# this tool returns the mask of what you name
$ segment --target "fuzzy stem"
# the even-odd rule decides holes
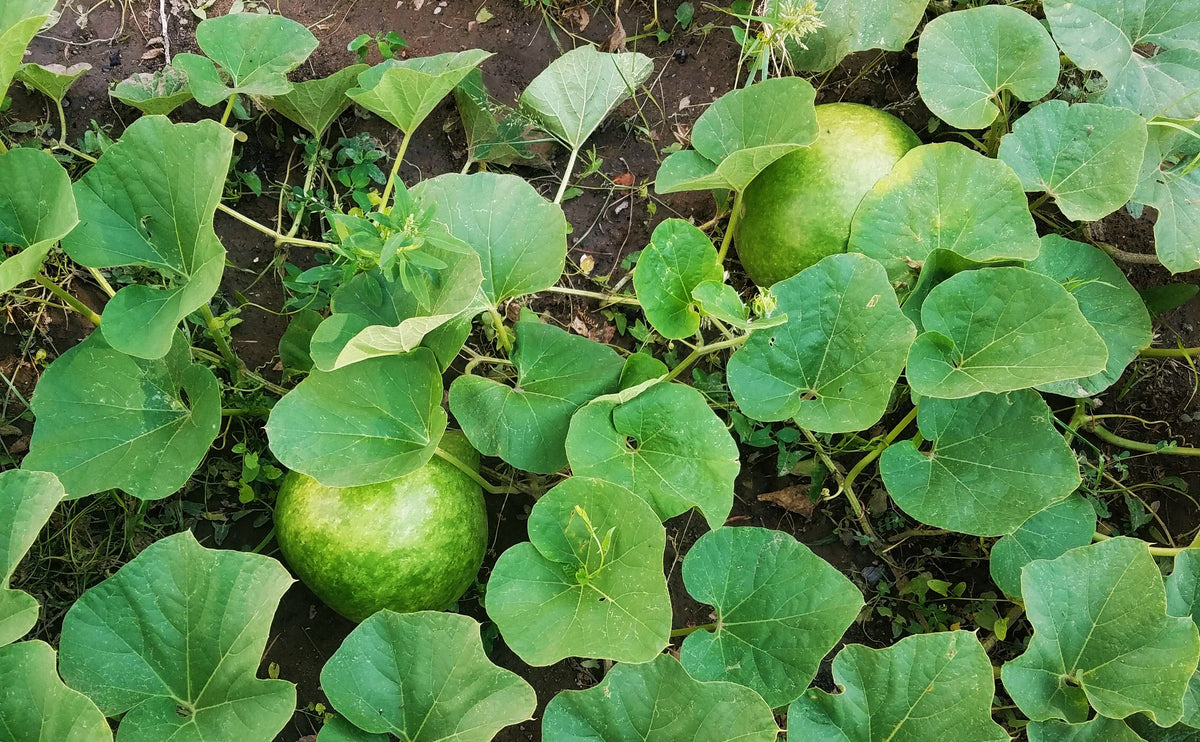
[[[717,622],[681,628],[672,630],[669,635],[671,639],[685,637],[699,630],[713,630],[719,627]]]
[[[235,94],[229,97],[228,102],[219,123],[222,126],[226,126],[234,108],[237,95]]]
[[[470,466],[438,446],[435,450],[435,455],[457,468],[478,484],[482,489],[490,494],[514,494],[520,491],[515,489],[497,486],[489,482]]]
[[[568,162],[561,183],[554,200],[554,204],[561,204],[576,162],[578,154],[578,148],[571,150]]]
[[[48,290],[73,310],[80,314],[95,326],[99,327],[101,323],[101,317],[75,297],[44,276],[40,274],[35,277],[36,282]]]
[[[99,286],[110,298],[115,296],[116,291],[102,274],[95,268],[89,267],[87,270]]]
[[[306,213],[306,204],[301,204],[294,217],[291,227],[286,235],[287,239],[293,238],[298,232],[301,221]],[[310,163],[307,171],[303,188],[305,195],[311,190],[313,181],[316,171],[316,156]],[[278,239],[276,241],[276,247],[281,247],[284,243]],[[318,140],[318,147],[321,145]]]
[[[320,242],[290,237],[281,233],[246,216],[222,203],[217,206],[218,210],[230,216],[248,226],[264,234],[275,238],[277,243],[290,244],[328,250],[335,246],[325,242]]]
[[[1128,439],[1111,432],[1095,421],[1095,418],[1089,418],[1087,422],[1086,429],[1094,434],[1099,438],[1113,445],[1135,451],[1150,453],[1195,457],[1200,457],[1200,448],[1181,446],[1161,447],[1157,445]]]
[[[63,149],[78,157],[92,163],[97,162],[97,158],[87,154],[63,142],[60,142],[52,147],[55,149]]]
[[[704,344],[697,347],[665,376],[663,381],[671,381],[678,377],[689,365],[702,356],[724,349],[741,345],[749,338],[748,334],[709,344]]]
[[[235,374],[235,383],[240,382],[241,375],[245,367],[242,362],[233,351],[228,341],[222,332],[217,320],[207,303],[200,307],[201,316],[204,320],[207,332],[214,341],[224,360],[229,367]]]
[[[877,446],[858,461],[847,474],[843,483],[843,489],[853,492],[852,485],[855,478],[873,461],[880,456],[885,449],[910,425],[917,416],[919,408],[915,407],[891,430]]]
[[[742,203],[743,193],[739,190],[735,196],[731,212],[717,257],[718,263],[722,263],[726,256],[742,211]]]
[[[1143,357],[1160,357],[1183,358],[1189,358],[1193,356],[1200,355],[1200,347],[1180,347],[1178,348],[1146,348],[1139,351],[1139,355]]]
[[[67,124],[65,114],[61,100],[55,100],[55,103],[60,123],[60,134],[58,144],[61,146],[66,144],[67,134]]]
[[[382,195],[380,209],[386,208],[392,193],[399,169],[411,140],[411,133],[405,133],[403,137],[396,157],[394,161]]]
[[[1200,545],[1192,545],[1184,547],[1160,547],[1147,544],[1147,547],[1151,555],[1165,557],[1174,557],[1186,551],[1195,550],[1200,549]],[[1113,537],[1097,532],[1092,535],[1092,541],[1096,542],[1105,541]]]
[[[543,290],[550,292],[596,299],[609,304],[618,304],[641,305],[639,300],[631,296],[625,296],[614,294],[608,294],[577,289],[566,287],[553,286]]]

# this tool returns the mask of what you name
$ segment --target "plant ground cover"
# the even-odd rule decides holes
[[[791,534],[852,579],[869,606],[842,641],[886,648],[907,635],[958,629],[978,630],[996,667],[1022,654],[1031,633],[1028,621],[991,581],[986,557],[992,540],[953,534],[918,523],[890,503],[872,466],[857,487],[878,538],[874,543],[843,497],[809,506],[807,492],[824,474],[809,444],[793,426],[781,425],[746,434],[728,524],[761,526]],[[590,171],[591,148],[603,161],[563,206],[572,229],[564,286],[601,293],[625,274],[624,260],[650,242],[654,226],[668,215],[707,223],[715,213],[712,199],[703,191],[660,196],[642,186],[652,180],[667,147],[686,136],[705,106],[734,85],[739,50],[725,27],[703,33],[704,23],[728,26],[728,17],[697,7],[690,34],[678,26],[661,46],[649,37],[628,44],[656,59],[647,94],[624,106],[586,144],[576,174]],[[75,599],[160,538],[190,527],[205,546],[279,554],[267,535],[274,478],[258,411],[267,402],[249,395],[228,406],[251,411],[227,416],[214,448],[181,495],[145,504],[125,495],[102,495],[61,505],[21,566],[11,587],[31,591],[45,606],[31,637],[58,645],[64,614]],[[499,2],[469,8],[404,1],[381,28],[378,8],[359,4],[280,3],[279,12],[310,26],[322,43],[297,78],[320,78],[356,61],[346,47],[360,31],[397,30],[407,39],[410,58],[479,47],[498,53],[483,66],[492,94],[508,102],[560,53],[539,11]],[[98,129],[115,139],[136,117],[130,108],[108,103],[107,83],[157,65],[158,8],[133,4],[96,7],[80,30],[71,10],[49,35],[85,42],[115,36],[114,42],[80,46],[39,38],[26,61],[93,64],[67,100],[68,142]],[[1157,544],[1187,545],[1200,521],[1189,495],[1200,484],[1183,457],[1132,451],[1087,436],[1078,443],[1084,486],[1107,526]],[[285,286],[283,259],[303,269],[314,266],[312,253],[298,246],[281,253],[269,238],[219,212],[215,227],[230,260],[215,307],[241,307],[231,331],[233,350],[272,384],[296,385],[282,377],[276,350],[289,321],[278,314],[296,285]],[[296,681],[299,710],[277,739],[290,741],[318,731],[328,700],[318,686],[320,671],[353,628],[299,584],[287,591],[271,626],[259,675]],[[1195,372],[1185,359],[1142,358],[1102,398],[1101,412],[1169,423],[1147,427],[1127,418],[1106,420],[1111,429],[1134,440],[1193,443],[1200,438]],[[87,321],[35,302],[11,303],[0,365],[12,387],[6,402],[6,447],[14,464],[28,448],[30,420],[21,416],[42,370],[91,331]],[[917,93],[916,64],[910,53],[863,52],[813,79],[818,102],[861,102],[893,112],[928,141],[942,141]],[[278,187],[290,166],[293,187],[302,179],[303,166],[291,140],[297,129],[280,119],[238,124],[249,140],[236,144],[238,177],[225,185],[238,210],[265,224],[275,221]],[[577,334],[631,349],[648,328],[635,326],[638,316],[582,296],[546,292],[523,297],[522,304]],[[695,511],[666,520],[664,563],[675,628],[710,624],[713,610],[688,593],[684,558],[708,530],[703,513]],[[400,176],[407,183],[462,168],[465,142],[452,103],[442,103],[409,145]],[[486,624],[491,660],[524,676],[537,692],[539,720],[555,692],[592,687],[614,669],[608,661],[570,658],[540,668],[524,664]],[[490,542],[480,586],[505,549],[526,540],[531,498],[517,493],[488,496]],[[1132,253],[1153,253],[1150,221],[1118,212],[1092,225],[1092,237]],[[20,138],[48,120],[47,139],[57,138],[54,106],[14,84],[14,105],[4,120]],[[566,32],[603,42],[614,28],[605,10],[589,6],[561,15],[554,31],[565,50],[576,43]],[[1155,319],[1159,346],[1200,345],[1198,306],[1193,302]],[[46,270],[97,311],[105,299],[84,271],[58,255]],[[368,131],[384,142],[383,175],[400,141],[393,127],[348,113],[340,124],[348,134]],[[171,53],[196,52],[193,16],[185,12],[169,16]],[[630,37],[646,25],[654,7],[669,28],[676,2],[621,9]],[[691,383],[729,407],[715,376],[724,369],[717,355],[701,362]],[[1191,279],[1133,263],[1128,272],[1135,286],[1146,290]],[[850,654],[817,669],[816,687],[831,692],[846,682]],[[566,155],[562,152],[553,171],[521,170],[547,198],[554,196]],[[1016,732],[1021,718],[999,684],[995,719]],[[541,721],[525,721],[498,732],[501,740],[540,739]],[[460,601],[460,612],[488,621],[476,590]],[[174,120],[197,120],[220,115],[189,104]],[[663,342],[654,349],[677,363],[688,349]],[[828,451],[848,469],[862,454],[857,449]],[[887,432],[902,415],[888,415],[864,437]],[[730,259],[731,285],[749,285]],[[1064,423],[1071,403],[1052,397]],[[219,2],[206,10],[214,18],[227,9]],[[520,318],[515,303],[506,319]]]

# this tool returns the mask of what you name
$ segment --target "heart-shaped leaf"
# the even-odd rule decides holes
[[[963,399],[946,400],[931,397],[921,399],[917,418],[921,434],[933,444],[929,451],[921,451],[911,440],[889,445],[880,458],[879,469],[888,491],[901,509],[922,523],[972,535],[995,536],[1012,532],[1038,512],[1070,494],[1080,483],[1078,464],[1068,444],[1054,428],[1050,410],[1040,395],[1030,389],[998,395],[983,394]]]
[[[535,122],[526,114],[496,101],[490,96],[479,70],[475,68],[454,88],[454,97],[467,139],[469,157],[472,162],[486,162],[506,167],[517,164],[539,167],[548,167],[547,157],[555,147],[555,140],[537,127]]]
[[[443,393],[440,367],[433,352],[423,347],[406,354],[371,358],[331,372],[315,371],[274,406],[266,427],[272,452],[285,467],[305,473],[329,487],[350,487],[389,481],[423,466],[434,454],[448,421],[441,404]]]
[[[1193,7],[1170,0],[1145,0],[1132,8],[1120,0],[1046,0],[1044,10],[1055,39],[1074,64],[1084,69],[1098,71],[1108,80],[1108,86],[1099,97],[1100,102],[1131,109],[1149,119],[1159,116],[1190,118],[1200,113],[1200,97],[1194,93],[1200,86],[1200,27]]]
[[[366,70],[359,75],[357,87],[351,88],[346,94],[360,105],[378,115],[406,134],[411,134],[446,96],[474,69],[490,56],[490,52],[476,49],[402,60],[393,58]]]
[[[483,273],[482,294],[493,307],[507,299],[543,290],[556,284],[565,266],[568,226],[561,207],[546,200],[524,179],[508,174],[476,173],[469,175],[447,174],[423,181],[412,189],[411,194],[422,206],[434,208],[434,218],[447,227],[451,234],[469,245],[479,256]]]
[[[786,63],[796,70],[823,72],[833,69],[849,53],[874,49],[897,51],[902,49],[913,35],[924,14],[928,0],[874,0],[868,4],[851,0],[817,0],[813,7],[822,25],[810,33],[805,34],[797,41],[785,38]],[[779,19],[780,6],[797,7],[795,0],[770,0],[765,11],[760,14],[769,19]]]
[[[1023,101],[1037,100],[1051,91],[1057,83],[1059,71],[1058,49],[1041,23],[1023,10],[1010,6],[989,5],[940,15],[925,26],[919,41],[917,83],[922,99],[932,112],[952,126],[964,129],[979,129],[991,124],[1000,111],[993,99],[1004,89]]]
[[[32,596],[22,591],[9,589],[8,584],[18,565],[65,494],[61,484],[53,474],[38,471],[8,470],[0,473],[0,647],[15,641],[25,635],[36,623],[39,613],[38,603]]]
[[[0,191],[0,245],[11,245],[21,249],[19,253],[0,260],[0,293],[7,292],[17,285],[38,276],[43,261],[55,243],[67,235],[78,223],[75,200],[69,175],[51,154],[35,149],[17,148],[0,155],[0,183],[20,183],[21,187],[6,188]]]
[[[733,484],[740,467],[738,449],[723,421],[716,416],[701,393],[689,386],[665,382],[653,384],[630,398],[615,395],[597,398],[579,410],[571,420],[566,440],[566,453],[575,476],[592,477],[621,485],[646,501],[663,521],[696,506],[714,530],[725,523],[733,504]]]
[[[645,664],[620,664],[613,668],[600,684],[584,691],[564,691],[555,696],[547,706],[543,722],[543,739],[547,742],[606,742],[610,740],[639,740],[648,742],[775,742],[779,731],[769,708],[762,698],[749,689],[730,682],[701,682],[691,678],[678,661],[668,655],[660,655]]]
[[[478,622],[463,615],[427,611],[405,614],[384,610],[369,617],[351,632],[321,670],[321,686],[335,709],[356,727],[371,733],[391,733],[408,742],[489,742],[501,728],[531,718],[537,702],[533,689],[516,674],[492,665],[484,651]]]
[[[1027,727],[1029,742],[1145,742],[1142,737],[1135,733],[1123,720],[1113,719],[1101,716],[1097,716],[1087,723],[1071,724],[1056,720],[1030,722]]]
[[[87,694],[107,716],[123,715],[120,730],[121,742],[160,742],[166,739],[235,739],[247,742],[269,742],[290,718],[295,707],[295,687],[289,682],[255,677],[267,641],[272,616],[282,595],[293,582],[286,569],[273,558],[245,552],[206,549],[187,531],[154,542],[107,580],[85,592],[67,613],[62,625],[60,669],[66,682]]]
[[[36,63],[25,63],[17,71],[15,77],[26,85],[37,90],[57,103],[61,103],[66,94],[79,78],[93,68],[89,63],[77,63],[68,67],[60,64],[41,65]]]
[[[43,372],[30,404],[37,418],[24,468],[56,473],[71,499],[116,487],[144,500],[160,499],[180,490],[203,459],[220,428],[221,401],[219,384],[209,368],[191,362],[189,341],[182,333],[174,333],[170,351],[160,359],[148,360],[126,355],[110,347],[98,331],[64,353]]]
[[[815,676],[821,660],[832,650],[863,607],[863,596],[847,578],[805,546],[781,531],[752,527],[723,528],[704,534],[690,549],[683,564],[683,582],[694,599],[715,607],[716,631],[696,631],[686,637],[679,655],[686,670],[697,679],[731,681],[755,690],[772,708],[784,706],[800,696]]]
[[[992,547],[989,557],[989,568],[993,581],[1006,593],[1015,597],[1021,597],[1021,570],[1034,560],[1055,559],[1071,549],[1090,544],[1096,527],[1096,514],[1090,503],[1081,496],[1073,493],[1065,499],[1055,502],[1032,516],[1011,533],[998,540]]]
[[[0,676],[6,680],[0,690],[0,739],[13,742],[112,742],[113,737],[106,717],[87,696],[66,686],[59,677],[54,649],[43,642],[31,641],[0,648]]]
[[[110,93],[112,97],[149,115],[168,115],[181,105],[193,99],[186,73],[168,65],[154,72],[138,72],[118,83]]]
[[[728,364],[728,383],[742,413],[755,420],[774,421],[794,417],[800,426],[822,432],[858,431],[871,426],[881,418],[916,332],[913,325],[901,312],[884,268],[878,262],[858,254],[837,254],[770,288],[778,304],[768,317],[787,315],[786,324],[753,333],[743,348],[734,353]]]
[[[701,282],[691,291],[691,298],[703,314],[714,317],[733,326],[747,331],[751,329],[749,310],[735,289],[719,280]],[[786,316],[777,316],[772,318],[760,318],[754,325],[755,330],[786,323]]]
[[[945,249],[976,262],[1004,259],[1030,260],[1038,255],[1039,245],[1037,231],[1019,179],[1009,166],[955,143],[921,145],[908,151],[884,177],[866,194],[854,214],[848,248],[882,262],[891,281],[913,285],[914,277],[933,249]]]
[[[923,262],[911,292],[903,300],[902,311],[907,318],[914,323],[919,333],[924,331],[921,314],[924,303],[930,292],[948,278],[964,271],[1001,266],[1021,266],[1023,262],[1015,260],[1000,260],[985,262],[978,262],[965,258],[950,250],[938,248],[930,251]]]
[[[272,96],[285,94],[292,88],[286,74],[300,66],[318,46],[317,38],[302,24],[282,16],[253,13],[235,13],[204,20],[196,26],[196,43],[208,58],[192,54],[179,54],[174,57],[173,64],[188,76],[191,92],[201,105],[213,106],[235,95]]]
[[[1200,141],[1188,133],[1163,126],[1152,126],[1140,181],[1133,197],[1135,201],[1153,206],[1158,212],[1154,227],[1156,253],[1164,266],[1173,273],[1185,272],[1200,268],[1200,169],[1192,166],[1192,161],[1200,151]],[[1198,131],[1193,124],[1189,130],[1193,135]]]
[[[121,352],[144,358],[159,358],[169,351],[178,322],[208,301],[218,288],[224,268],[225,251],[213,229],[213,218],[229,170],[233,140],[232,132],[212,121],[175,125],[163,116],[145,116],[132,123],[74,188],[81,224],[62,240],[63,249],[76,261],[91,267],[147,266],[164,276],[167,287],[132,285],[121,288],[105,307],[102,331],[107,342]]]
[[[599,395],[612,393],[618,389],[624,362],[610,347],[532,319],[523,319],[515,324],[516,341],[512,359],[517,371],[516,387],[488,378],[466,374],[456,378],[450,388],[450,409],[475,449],[485,455],[498,457],[522,470],[546,474],[560,470],[568,464],[565,444],[569,423],[578,408]]]
[[[607,116],[648,78],[653,70],[653,62],[641,53],[608,54],[599,51],[588,43],[568,52],[552,62],[532,80],[520,97],[520,104],[523,111],[537,120],[542,127],[574,150],[578,150]]]
[[[1170,615],[1188,617],[1200,626],[1200,558],[1196,551],[1186,550],[1175,556],[1173,571],[1166,580],[1165,585],[1167,596],[1167,610]],[[1200,671],[1196,671],[1189,680],[1187,692],[1184,698],[1184,712],[1181,722],[1193,728],[1200,727]]]
[[[1015,266],[963,271],[936,286],[922,304],[921,315],[925,332],[918,336],[908,354],[907,378],[914,391],[922,396],[961,398],[985,392],[997,393],[1097,374],[1106,369],[1107,346],[1081,313],[1078,303],[1055,279]]]
[[[1184,693],[1200,657],[1200,637],[1195,624],[1188,618],[1168,616],[1165,590],[1161,574],[1143,541],[1126,538],[1116,538],[1071,550],[1056,559],[1031,562],[1022,571],[1022,590],[1026,613],[1035,631],[1026,652],[1003,666],[1001,676],[1005,688],[1021,711],[1034,721],[1057,718],[1076,723],[1087,720],[1090,706],[1103,716],[1122,718],[1138,712],[1147,713],[1159,726],[1169,726],[1182,718]]]
[[[818,132],[814,103],[815,91],[806,80],[796,77],[771,79],[726,93],[711,104],[697,120],[691,132],[692,149],[672,154],[662,164],[656,178],[655,189],[659,194],[690,190],[728,189],[740,192],[763,170],[781,157],[814,141]]]
[[[6,0],[0,7],[0,99],[5,96],[13,76],[21,64],[27,47],[54,10],[57,0]]]
[[[1104,252],[1094,247],[1052,234],[1042,238],[1042,249],[1038,258],[1027,264],[1027,269],[1049,276],[1065,287],[1076,300],[1084,316],[1104,341],[1108,351],[1108,359],[1105,370],[1094,376],[1038,386],[1042,391],[1073,397],[1087,397],[1101,393],[1119,379],[1127,365],[1137,357],[1140,350],[1149,346],[1152,340],[1151,320],[1144,302],[1120,269]]]
[[[722,281],[724,273],[715,248],[704,232],[683,219],[669,219],[660,223],[653,232],[650,244],[643,250],[634,274],[634,286],[647,320],[663,337],[676,339],[693,336],[699,329],[700,317],[691,293],[700,284],[707,281]]]
[[[667,646],[672,613],[662,565],[666,532],[653,510],[634,493],[602,480],[574,477],[561,483],[537,500],[528,518],[529,542],[517,544],[503,553],[495,564],[487,586],[486,609],[509,647],[529,665],[544,666],[572,656],[610,659],[622,662],[649,662]]]
[[[892,742],[949,742],[956,739],[977,742],[1007,742],[1009,735],[990,718],[994,686],[991,663],[975,635],[961,630],[910,636],[885,649],[873,649],[858,645],[848,645],[833,659],[833,678],[843,692],[834,696],[814,688],[790,706],[788,713],[788,742],[803,742],[807,740],[888,740]]]
[[[1094,104],[1069,105],[1066,101],[1054,100],[1039,104],[1015,122],[1012,133],[1003,136],[998,157],[1013,168],[1027,192],[1049,192],[1066,218],[1083,221],[1095,221],[1113,212],[1129,201],[1136,187],[1146,145],[1147,134],[1145,121],[1130,110]]]
[[[315,137],[320,138],[328,128],[353,102],[345,93],[357,85],[358,76],[369,68],[364,63],[343,68],[325,78],[293,83],[289,92],[266,99],[267,105],[309,132]]]

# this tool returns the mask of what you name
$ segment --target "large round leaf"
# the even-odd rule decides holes
[[[159,358],[168,352],[178,322],[208,301],[218,288],[224,268],[225,251],[213,230],[213,216],[218,205],[230,165],[233,132],[211,120],[190,124],[173,124],[163,116],[147,116],[136,120],[74,187],[80,223],[62,242],[63,248],[73,260],[92,267],[146,266],[164,276],[167,286],[130,285],[120,289],[105,307],[102,334],[113,348],[138,357]]]
[[[286,93],[292,88],[286,74],[299,67],[318,46],[318,40],[303,24],[279,15],[252,13],[235,13],[204,20],[196,26],[196,43],[208,58],[190,54],[177,54],[172,63],[187,74],[192,94],[201,105],[213,106],[234,95],[272,96]]]
[[[616,391],[624,365],[623,359],[607,346],[532,319],[523,319],[515,324],[516,341],[512,359],[517,369],[516,385],[512,386],[490,378],[468,375],[457,377],[450,387],[449,408],[477,451],[488,456],[497,456],[521,470],[547,474],[560,470],[568,464],[565,444],[571,417],[581,405],[598,396]]]
[[[53,474],[38,471],[8,470],[0,474],[0,647],[21,638],[35,625],[39,614],[39,605],[32,596],[22,591],[8,589],[8,584],[18,565],[65,494],[61,484]]]
[[[873,649],[858,645],[847,645],[833,661],[833,678],[843,692],[834,696],[814,688],[790,706],[788,713],[788,741],[795,742],[814,740],[912,742],[1006,742],[1010,736],[989,717],[994,688],[991,663],[975,635],[964,630],[910,636],[885,649]]]
[[[690,677],[678,661],[668,655],[661,655],[644,664],[620,664],[610,671],[599,685],[583,691],[564,691],[555,696],[547,706],[543,722],[543,739],[547,742],[611,742],[615,740],[637,740],[641,742],[774,742],[779,734],[770,709],[754,691],[730,682],[700,682]]]
[[[890,280],[912,285],[913,276],[934,249],[945,249],[976,262],[1004,259],[1028,260],[1037,256],[1039,247],[1037,232],[1019,179],[1007,165],[977,153],[957,143],[939,143],[914,147],[866,194],[854,214],[848,249],[874,258],[885,266]]]
[[[110,347],[97,331],[83,342],[68,350],[45,370],[34,392],[30,407],[37,418],[24,468],[56,473],[71,499],[116,487],[144,500],[161,499],[179,490],[199,465],[219,431],[221,415],[220,388],[211,370],[190,360],[190,345],[183,333],[174,333],[169,352],[156,361],[128,356]]]
[[[921,434],[933,444],[929,451],[921,451],[911,440],[890,445],[880,457],[879,469],[886,488],[900,508],[922,523],[973,535],[994,536],[1012,532],[1033,515],[1071,493],[1080,483],[1078,464],[1068,444],[1054,427],[1049,408],[1040,395],[1029,389],[997,395],[983,394],[963,399],[922,398],[917,414]]]
[[[1058,50],[1050,36],[1036,19],[1019,8],[1000,5],[989,5],[943,14],[929,22],[920,34],[917,83],[922,99],[932,112],[956,128],[977,129],[990,125],[1000,111],[992,99],[1004,89],[1024,101],[1037,100],[1051,91],[1057,82],[1059,71]]]
[[[206,549],[187,531],[155,542],[111,577],[84,593],[67,613],[62,626],[60,668],[66,682],[87,694],[108,717],[122,715],[120,742],[161,742],[165,740],[238,740],[242,742],[269,742],[291,717],[295,704],[295,687],[289,682],[255,677],[269,634],[271,619],[281,597],[293,581],[284,567],[273,558],[245,552]]]
[[[756,176],[779,158],[814,141],[818,132],[814,103],[815,91],[806,80],[796,77],[770,79],[726,93],[711,104],[696,121],[691,132],[692,149],[671,154],[661,165],[655,180],[655,190],[659,193],[713,189],[743,191]]]
[[[13,76],[20,65],[27,47],[54,10],[57,0],[6,0],[0,7],[0,99],[5,96]]]
[[[157,115],[168,115],[181,105],[192,99],[187,76],[182,70],[167,65],[153,72],[137,72],[118,83],[110,92],[110,96],[146,114]]]
[[[1188,618],[1168,616],[1166,594],[1161,575],[1144,542],[1127,538],[1117,538],[1071,550],[1056,559],[1032,562],[1022,570],[1022,591],[1026,612],[1035,632],[1025,653],[1002,666],[1003,685],[1020,710],[1033,720],[1056,718],[1077,723],[1089,718],[1089,705],[1102,715],[1120,719],[1138,712],[1148,713],[1159,726],[1170,726],[1182,717],[1184,692],[1200,658],[1200,637],[1195,624]]]
[[[1023,266],[1022,261],[1012,260],[1000,260],[985,262],[974,261],[948,249],[939,248],[930,251],[922,263],[914,285],[909,293],[902,298],[902,312],[916,326],[918,333],[924,331],[921,314],[924,303],[931,291],[948,278],[964,271],[1001,266]]]
[[[365,485],[393,480],[424,465],[431,458],[446,427],[447,415],[441,405],[443,393],[440,367],[433,352],[423,347],[403,355],[371,358],[331,372],[315,371],[274,406],[266,427],[272,453],[287,467],[309,475],[328,487],[342,487]]]
[[[998,157],[1013,168],[1027,192],[1048,192],[1065,216],[1072,220],[1093,221],[1103,218],[1128,202],[1136,187],[1147,139],[1146,123],[1142,118],[1129,110],[1095,104],[1071,104],[1055,99],[1036,106],[1016,122],[1011,133],[1003,136]]]
[[[650,244],[643,250],[634,274],[634,286],[647,320],[663,337],[676,339],[690,337],[698,331],[701,317],[691,293],[702,283],[723,280],[723,269],[717,258],[717,252],[707,235],[689,222],[679,219],[669,219],[660,223],[653,232]]]
[[[1054,279],[1019,267],[1000,267],[960,272],[933,288],[920,309],[925,332],[916,339],[908,355],[907,378],[914,391],[922,396],[961,398],[985,392],[997,393],[1097,374],[1106,368],[1108,353],[1103,340],[1089,324],[1071,294]]]
[[[592,477],[621,485],[647,502],[662,521],[695,507],[703,513],[711,529],[723,525],[732,507],[734,481],[739,470],[739,451],[724,423],[715,414],[701,393],[689,386],[667,382],[654,384],[629,400],[615,395],[597,398],[579,410],[571,420],[566,440],[566,455],[575,476]]]
[[[1167,595],[1167,610],[1170,615],[1188,617],[1200,627],[1200,552],[1186,549],[1175,557],[1173,570],[1165,583]],[[1184,699],[1184,712],[1181,722],[1193,728],[1200,728],[1200,670],[1194,672],[1188,683],[1188,689]]]
[[[800,696],[815,676],[821,660],[831,651],[863,607],[863,596],[848,579],[804,545],[782,531],[751,527],[722,528],[705,534],[690,548],[683,565],[683,580],[692,598],[715,607],[716,631],[696,631],[686,638],[679,655],[686,670],[696,679],[730,681],[756,690],[772,708],[784,706]]]
[[[78,223],[77,212],[69,175],[52,155],[37,149],[19,148],[0,155],[0,182],[13,184],[20,183],[21,187],[8,187],[0,191],[0,245],[12,245],[22,250],[11,257],[0,256],[0,293],[8,291],[20,283],[34,278],[40,271],[42,262],[54,244],[68,234]]]
[[[1196,125],[1188,131],[1181,131],[1163,126],[1153,126],[1147,145],[1146,158],[1134,200],[1154,207],[1159,212],[1154,225],[1155,249],[1159,259],[1169,271],[1176,273],[1200,269],[1200,169],[1193,166],[1192,161],[1200,151],[1200,142],[1192,135],[1198,133]]]
[[[788,66],[798,70],[823,72],[833,69],[844,57],[853,52],[877,49],[896,51],[903,49],[913,35],[924,14],[929,0],[875,0],[865,3],[854,0],[817,0],[814,5],[822,25],[798,40],[784,39]],[[766,10],[758,13],[769,19],[774,18],[782,5],[797,7],[795,0],[770,0]]]
[[[1015,597],[1021,597],[1021,570],[1028,564],[1036,560],[1055,559],[1069,550],[1090,544],[1096,527],[1096,514],[1091,504],[1081,496],[1075,493],[1058,501],[1031,516],[1015,530],[997,541],[993,546],[989,555],[989,568],[993,581],[1006,593]]]
[[[321,686],[335,709],[358,728],[371,733],[391,733],[408,742],[489,742],[501,728],[531,718],[537,702],[533,689],[516,674],[493,665],[484,652],[478,622],[463,615],[428,611],[404,614],[383,610],[365,620],[349,634],[321,671]]]
[[[0,677],[5,679],[0,686],[0,738],[8,742],[111,742],[113,737],[106,717],[87,696],[66,686],[58,676],[55,651],[48,645],[38,640],[0,647]]]
[[[472,49],[409,59],[392,58],[362,72],[358,77],[358,86],[347,91],[347,95],[360,105],[375,113],[407,134],[411,134],[442,100],[470,72],[492,54],[482,50]]]
[[[1027,727],[1029,742],[1146,742],[1143,738],[1133,731],[1123,720],[1111,719],[1100,715],[1085,723],[1071,724],[1057,720],[1031,722]]]
[[[358,76],[368,68],[364,63],[345,67],[327,77],[295,83],[289,92],[265,99],[268,106],[308,131],[315,137],[321,137],[325,131],[353,102],[345,93],[356,85]]]
[[[662,563],[665,546],[665,530],[652,510],[633,493],[605,481],[575,477],[562,482],[537,501],[528,519],[529,542],[513,545],[497,560],[486,589],[486,608],[509,647],[530,665],[545,666],[571,656],[613,659],[622,662],[649,662],[667,646],[672,613]]]
[[[728,365],[728,385],[742,412],[754,420],[775,421],[794,417],[800,426],[822,432],[849,432],[868,428],[881,418],[916,332],[911,322],[903,316],[885,270],[877,261],[858,254],[837,254],[770,288],[777,304],[767,317],[788,316],[785,324],[753,333],[744,347],[733,354]]]
[[[434,208],[434,218],[446,226],[453,235],[467,244],[478,253],[482,265],[483,279],[482,294],[494,306],[507,299],[543,290],[555,284],[561,275],[565,264],[568,226],[561,207],[546,200],[524,179],[508,174],[476,173],[469,175],[447,174],[423,181],[412,189],[411,194],[422,206]]]
[[[1085,397],[1099,394],[1118,380],[1129,363],[1136,359],[1140,350],[1149,346],[1152,340],[1151,320],[1144,301],[1112,259],[1097,248],[1050,234],[1042,239],[1042,249],[1038,258],[1026,265],[1028,269],[1049,276],[1065,287],[1076,300],[1084,316],[1105,343],[1109,353],[1105,370],[1093,376],[1038,386],[1042,391],[1074,397]]]
[[[69,90],[84,74],[92,69],[92,65],[85,62],[73,64],[68,67],[60,64],[46,64],[30,63],[22,64],[14,77],[30,88],[35,89],[57,103],[61,103]]]

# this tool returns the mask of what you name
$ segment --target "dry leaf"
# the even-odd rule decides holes
[[[147,50],[140,58],[142,60],[151,60],[163,56],[164,52],[162,48],[156,48],[158,47]]]
[[[612,53],[626,51],[627,33],[618,15],[615,19],[615,28],[606,41],[603,46],[604,51]]]
[[[582,32],[586,29],[590,22],[590,15],[584,6],[577,6],[563,12],[563,19],[574,22],[578,31]]]
[[[632,187],[636,181],[636,177],[631,173],[627,172],[615,177],[613,181],[615,185],[625,187]]]
[[[809,499],[806,487],[795,485],[771,492],[760,494],[758,500],[772,503],[788,511],[799,514],[806,518],[810,518],[815,508],[816,504]]]

